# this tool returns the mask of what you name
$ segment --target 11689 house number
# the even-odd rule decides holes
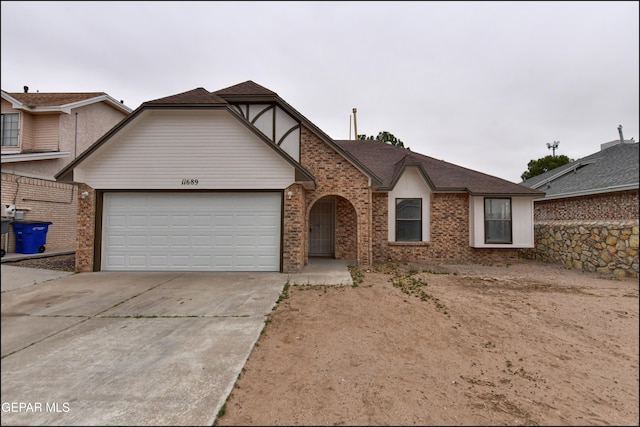
[[[182,179],[181,185],[198,185],[198,179],[193,179],[185,178],[187,179]]]

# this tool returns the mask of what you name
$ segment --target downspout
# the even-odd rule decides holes
[[[78,126],[78,112],[76,112],[75,115],[75,126],[74,145],[74,160],[77,156],[77,146]]]

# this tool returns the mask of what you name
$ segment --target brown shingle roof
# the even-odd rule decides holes
[[[144,104],[150,104],[152,105],[163,104],[226,104],[226,101],[213,93],[210,92],[205,89],[200,87],[192,90],[158,99],[145,102]]]
[[[543,193],[509,181],[462,167],[388,144],[382,141],[372,140],[363,141],[359,140],[335,140],[337,144],[350,153],[378,176],[383,182],[381,189],[391,189],[402,172],[405,166],[417,166],[422,168],[428,181],[435,191],[456,191],[465,190],[473,194],[543,195]]]
[[[250,80],[240,83],[217,91],[214,93],[221,96],[230,95],[241,95],[245,96],[258,95],[265,95],[274,96],[278,94]]]
[[[21,102],[21,103],[30,107],[44,107],[61,106],[100,97],[106,95],[106,93],[102,92],[63,93],[30,93],[19,92],[15,93],[9,93],[10,96]]]

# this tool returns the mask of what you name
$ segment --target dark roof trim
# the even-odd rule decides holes
[[[278,104],[289,114],[299,117],[302,123],[313,132],[322,140],[326,143],[342,156],[346,158],[350,162],[358,169],[370,177],[372,181],[372,187],[376,187],[383,184],[382,180],[372,171],[363,164],[356,158],[333,141],[333,139],[326,134],[319,128],[294,108],[276,95]]]
[[[296,181],[311,181],[315,183],[315,177],[287,153],[268,140],[265,136],[247,122],[239,113],[235,111],[227,104],[187,104],[143,103],[141,106],[115,126],[75,159],[55,175],[56,181],[72,181],[72,176],[71,172],[82,162],[103,145],[122,129],[137,117],[144,111],[155,110],[225,110],[229,112],[244,125],[262,140],[266,144],[273,149],[296,169]]]
[[[432,191],[436,191],[436,187],[421,163],[411,159],[409,154],[406,154],[401,160],[396,163],[396,167],[391,181],[388,186],[379,186],[374,190],[379,191],[391,191],[396,185],[398,181],[405,171],[410,167],[416,167],[421,175]]]
[[[292,165],[296,170],[296,181],[313,181],[315,184],[315,177],[305,168],[287,153],[278,146],[275,142],[271,142],[267,137],[254,126],[253,126],[239,113],[229,105],[226,108],[235,118],[264,142]]]

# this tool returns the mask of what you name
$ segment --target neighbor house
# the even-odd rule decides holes
[[[638,143],[633,140],[619,140],[601,144],[600,150],[592,154],[524,181],[522,185],[545,192],[545,196],[535,200],[534,221],[559,220],[621,220],[638,219],[639,207],[639,154]]]
[[[522,250],[522,256],[542,261],[559,263],[567,267],[587,271],[613,274],[622,277],[637,277],[639,270],[638,251],[639,225],[639,166],[640,160],[638,143],[633,140],[624,140],[621,135],[620,139],[601,144],[600,150],[592,154],[524,181],[522,185],[545,191],[546,195],[535,200],[535,249]]]
[[[24,91],[17,93],[1,91],[1,116],[2,120],[1,143],[2,184],[0,201],[5,205],[14,205],[25,220],[45,221],[52,222],[47,235],[47,249],[60,249],[75,248],[77,227],[76,220],[77,208],[74,185],[55,181],[54,175],[132,111],[129,107],[102,92],[80,93],[51,93],[29,92],[25,86]],[[8,252],[15,252],[15,241],[11,226],[9,229]]]
[[[144,103],[55,176],[59,182],[77,182],[79,195],[76,264],[77,271],[124,270],[280,271],[294,273],[305,267],[310,257],[321,256],[351,261],[363,266],[386,261],[506,262],[517,258],[519,248],[533,248],[533,201],[545,193],[378,141],[335,141],[274,92],[250,81],[213,92],[200,88]]]

